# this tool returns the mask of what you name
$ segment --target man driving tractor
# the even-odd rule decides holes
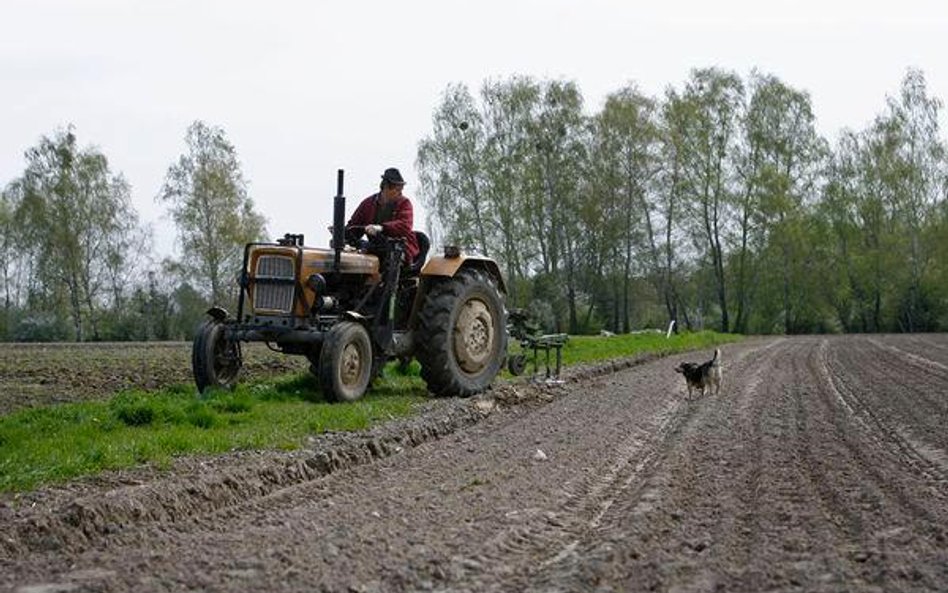
[[[365,198],[355,210],[346,226],[346,240],[354,243],[364,234],[368,236],[370,241],[381,236],[405,239],[405,263],[410,264],[417,256],[420,250],[417,238],[413,230],[413,207],[409,198],[402,193],[405,181],[397,168],[387,168],[381,176],[380,191]]]

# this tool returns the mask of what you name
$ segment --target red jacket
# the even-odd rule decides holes
[[[371,224],[380,224],[383,228],[383,233],[387,236],[393,238],[404,237],[406,250],[406,263],[412,262],[419,253],[419,246],[413,228],[413,208],[410,200],[405,196],[399,197],[393,205],[387,216],[379,207],[379,194],[377,193],[366,198],[360,203],[347,224],[347,228],[354,225],[363,226]]]

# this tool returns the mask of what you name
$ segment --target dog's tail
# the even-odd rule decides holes
[[[711,361],[712,366],[720,366],[720,350],[716,348],[713,357]]]

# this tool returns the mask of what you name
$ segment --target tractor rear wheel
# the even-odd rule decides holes
[[[208,320],[201,325],[194,339],[192,347],[192,371],[199,392],[203,394],[207,388],[220,388],[233,389],[237,382],[242,363],[239,342],[227,340],[226,328],[223,323],[217,320]]]
[[[327,398],[336,401],[348,402],[357,400],[364,394],[372,377],[373,365],[373,355],[371,342],[367,330],[360,324],[349,321],[336,323],[330,330],[322,346],[319,362],[318,376],[321,389]]]
[[[486,390],[502,368],[506,353],[507,341],[505,311],[502,298],[496,286],[486,274],[474,269],[466,269],[451,278],[438,282],[429,289],[420,311],[415,342],[418,346],[417,358],[421,364],[421,375],[433,395],[467,397]]]

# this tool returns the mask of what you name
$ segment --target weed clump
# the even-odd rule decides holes
[[[116,417],[123,423],[128,426],[143,426],[151,424],[155,418],[155,411],[146,404],[133,404],[119,407],[115,413]]]

